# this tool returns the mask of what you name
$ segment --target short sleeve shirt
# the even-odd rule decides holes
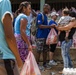
[[[42,25],[48,25],[48,20],[46,15],[44,13],[43,16],[40,12],[37,16],[37,24],[36,22],[37,28],[37,32],[36,37],[39,38],[47,38],[48,32],[48,28],[42,29],[37,26]]]
[[[27,16],[24,14],[22,13],[18,15],[15,21],[14,30],[15,30],[15,34],[20,34],[20,21],[22,18],[27,20],[28,22]],[[27,24],[25,32],[27,36],[30,36],[30,29],[31,25],[29,21],[28,24]]]
[[[31,33],[30,31],[31,25],[29,21],[26,27],[26,31],[25,32],[28,37],[30,37]]]
[[[6,43],[5,35],[3,27],[3,18],[4,18],[6,14],[10,14],[12,19],[11,9],[11,5],[9,0],[0,0],[0,59],[15,59],[15,56],[14,55],[8,46],[7,41]],[[8,26],[8,25],[7,24],[7,26]]]
[[[72,17],[68,16],[62,16],[58,22],[58,24],[60,24],[62,26],[68,24],[72,19]]]
[[[50,20],[49,25],[55,24],[56,26],[57,24],[54,20]],[[58,33],[57,29],[55,28],[54,28],[57,33]],[[51,29],[48,29],[49,33]]]

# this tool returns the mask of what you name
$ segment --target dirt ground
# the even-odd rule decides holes
[[[63,63],[61,62],[60,64],[59,62],[57,66],[51,66],[53,67],[49,70],[46,70],[41,72],[42,74],[43,75],[63,75],[58,72],[61,71],[63,68]],[[74,66],[75,68],[76,66],[76,61],[73,62]]]
[[[53,67],[49,70],[46,69],[45,71],[41,71],[41,74],[43,75],[63,75],[58,73],[60,72],[58,71],[62,71],[63,69],[63,65],[61,53],[61,49],[60,48],[56,48],[58,49],[55,51],[54,59],[58,62],[58,65],[56,66],[51,66]],[[75,55],[76,51],[76,48],[71,48],[70,52],[71,58],[73,62],[74,67],[76,68],[76,53]],[[34,54],[36,59],[37,59],[36,56],[37,55],[36,50],[34,50]],[[41,54],[40,61],[42,64],[43,59]],[[49,58],[48,56],[47,61]],[[55,73],[56,74],[54,74],[54,73]]]
[[[41,71],[42,75],[62,75],[60,74],[59,74],[59,70],[60,72],[63,68],[63,64],[60,63],[56,66],[52,66],[52,68],[48,70],[46,68],[45,71]]]

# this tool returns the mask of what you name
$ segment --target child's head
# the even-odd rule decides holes
[[[69,9],[66,8],[62,10],[62,16],[68,16],[69,14]]]

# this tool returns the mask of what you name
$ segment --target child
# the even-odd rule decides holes
[[[66,8],[62,10],[62,16],[58,22],[58,26],[64,26],[68,24],[69,24],[69,22],[73,20],[73,18],[69,16],[69,9]],[[71,30],[67,31],[66,30],[66,35],[65,39],[66,41],[69,34],[69,31]],[[60,32],[60,30],[58,33],[59,36]]]

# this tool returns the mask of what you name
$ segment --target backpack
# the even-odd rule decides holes
[[[37,22],[37,17],[38,16],[34,17],[31,25],[31,33],[34,37],[36,35],[37,29],[38,28],[36,24]],[[42,14],[42,20],[44,23],[44,16],[41,12],[40,14]]]

